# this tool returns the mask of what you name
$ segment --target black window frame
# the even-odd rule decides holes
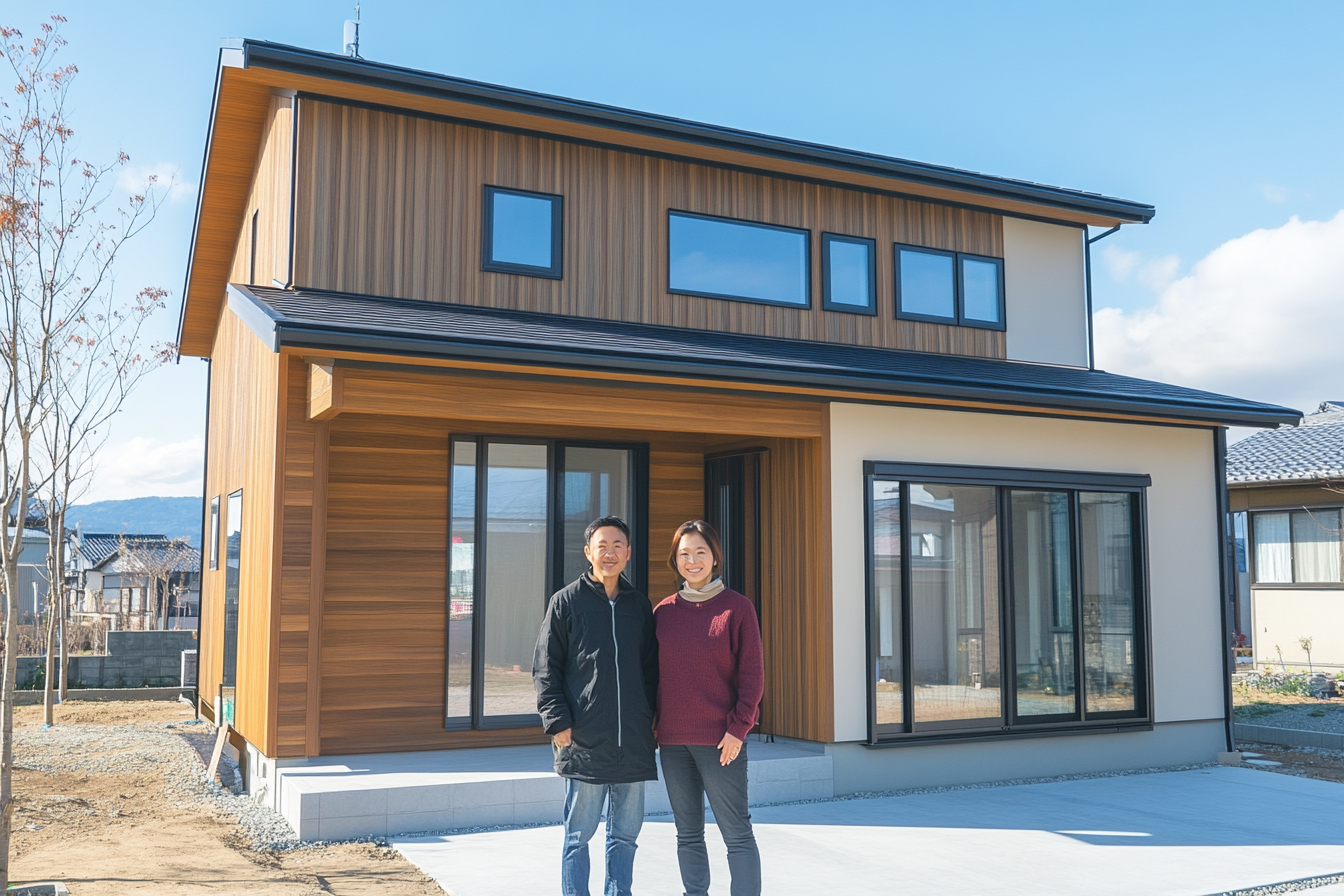
[[[1151,476],[1134,474],[864,461],[865,638],[868,746],[881,747],[948,742],[1153,729],[1153,712],[1149,553],[1147,547],[1147,488],[1151,486]],[[912,566],[909,559],[910,519],[909,484],[988,485],[996,488],[998,590],[1000,622],[1000,715],[992,726],[915,724],[911,684],[913,679]],[[1074,622],[1075,712],[1062,715],[1021,717],[1017,713],[1016,657],[1011,495],[1014,490],[1069,492],[1069,523]],[[1086,706],[1086,661],[1083,642],[1080,494],[1086,492],[1126,493],[1134,496],[1131,535],[1134,552],[1134,711],[1087,712]],[[900,488],[901,586],[901,650],[903,722],[898,726],[877,724],[877,660],[880,650],[873,523],[873,482],[897,482]]]
[[[648,540],[649,443],[514,436],[475,432],[454,433],[449,436],[447,508],[450,532],[452,527],[456,444],[469,443],[476,445],[474,476],[475,497],[474,518],[473,611],[471,658],[472,674],[469,717],[448,716],[449,665],[448,661],[451,606],[452,544],[450,539],[445,559],[447,572],[444,595],[445,643],[443,724],[446,731],[519,729],[540,726],[538,713],[488,716],[484,713],[484,656],[489,607],[485,587],[485,552],[487,548],[488,448],[491,443],[541,445],[547,448],[547,487],[546,600],[564,586],[564,546],[560,537],[564,526],[564,450],[573,447],[606,448],[631,451],[634,519],[627,521],[634,533],[643,533]],[[647,594],[649,549],[647,543],[640,543],[627,567],[633,586]]]
[[[706,214],[669,208],[665,220],[665,278],[669,294],[701,297],[795,309],[802,311],[811,310],[813,305],[812,274],[812,233],[810,229],[787,226],[724,216]],[[672,231],[671,219],[675,216],[722,222],[743,226],[804,235],[804,269],[805,301],[801,303],[697,290],[674,288],[671,275],[672,259],[671,235]]]
[[[213,570],[218,570],[220,529],[220,515],[221,511],[220,504],[221,496],[217,495],[212,498],[210,503],[209,536],[210,542],[208,558],[208,569]]]
[[[878,315],[877,302],[876,263],[877,250],[876,239],[822,231],[821,238],[822,304],[823,310],[871,316]],[[830,246],[834,242],[862,245],[868,247],[868,303],[866,307],[843,303],[836,303],[831,301]]]
[[[1249,587],[1268,590],[1338,590],[1344,587],[1344,533],[1341,533],[1341,582],[1298,582],[1297,542],[1293,540],[1291,513],[1305,513],[1310,514],[1320,511],[1339,511],[1344,526],[1344,505],[1336,504],[1310,506],[1299,504],[1291,506],[1266,506],[1248,510],[1246,561]],[[1294,582],[1261,581],[1258,563],[1259,543],[1256,534],[1256,516],[1285,512],[1290,515],[1289,528],[1290,564]]]
[[[893,243],[893,250],[895,314],[896,319],[934,323],[1003,332],[1007,330],[1004,260],[998,257],[955,251],[902,243]],[[902,251],[908,251],[951,258],[953,267],[953,291],[954,313],[950,316],[931,315],[904,311],[902,307],[901,284],[901,255]],[[966,317],[965,312],[964,278],[962,272],[963,260],[991,263],[997,268],[998,322],[991,322]]]
[[[511,274],[558,280],[563,279],[563,251],[564,195],[487,184],[483,186],[481,270],[488,272]],[[550,267],[493,261],[493,224],[494,196],[501,193],[551,201],[551,263]]]

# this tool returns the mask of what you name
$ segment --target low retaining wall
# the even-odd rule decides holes
[[[87,701],[91,702],[114,701],[163,700],[170,701],[184,697],[190,702],[195,688],[187,687],[148,687],[142,688],[93,689],[72,689],[67,692],[66,702]],[[44,700],[44,690],[15,692],[15,705],[41,705]]]
[[[1242,741],[1290,746],[1309,747],[1344,751],[1344,734],[1243,724],[1235,724],[1235,736],[1238,741]]]
[[[68,658],[70,683],[78,689],[168,687],[194,684],[194,678],[185,682],[182,678],[182,652],[197,650],[196,633],[189,631],[117,631],[107,633],[108,655],[73,655]],[[45,672],[45,656],[22,657],[18,658],[17,680],[21,690],[26,683],[36,682],[39,671]]]

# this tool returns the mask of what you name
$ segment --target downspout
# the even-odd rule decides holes
[[[209,537],[210,524],[206,517],[208,502],[208,487],[211,386],[212,362],[210,358],[204,358],[207,368],[207,396],[204,439],[201,518],[202,523],[199,582],[197,639],[197,667],[193,693],[193,707],[196,720],[200,718],[199,708],[200,704],[199,688],[202,669],[201,665],[203,640],[205,574],[208,567],[208,547],[205,540]]]
[[[1215,480],[1219,567],[1219,598],[1221,626],[1221,650],[1223,670],[1225,731],[1227,752],[1234,752],[1236,748],[1233,715],[1233,697],[1231,675],[1233,670],[1231,624],[1229,609],[1229,584],[1232,580],[1230,557],[1232,546],[1228,530],[1229,518],[1226,479],[1226,459],[1227,447],[1225,426],[1214,429],[1213,449],[1215,456]]]
[[[1093,298],[1091,268],[1091,244],[1101,240],[1119,230],[1123,224],[1117,224],[1095,237],[1090,237],[1085,225],[1083,231],[1085,242],[1085,286],[1088,348],[1088,366],[1091,371],[1096,369],[1094,349],[1093,322]]]

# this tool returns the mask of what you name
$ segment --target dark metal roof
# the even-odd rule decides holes
[[[1267,426],[1297,422],[1301,415],[1292,409],[1092,370],[708,331],[313,290],[288,290],[230,285],[230,307],[276,350],[282,345],[327,351],[351,350],[412,356],[489,360],[597,370],[705,377],[731,382],[772,383],[894,395],[997,402],[1035,407],[1151,416],[1234,425]]]
[[[1148,222],[1156,212],[1151,205],[1078,190],[1050,186],[740,130],[528,91],[263,41],[243,40],[238,44],[245,67],[256,67],[364,84],[385,89],[582,123],[594,126],[841,169],[1113,217],[1126,222]]]
[[[1344,402],[1328,402],[1322,404],[1317,413],[1304,417],[1302,425],[1257,433],[1231,446],[1227,455],[1227,479],[1230,484],[1255,484],[1344,480]]]

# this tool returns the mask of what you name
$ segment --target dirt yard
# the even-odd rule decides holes
[[[73,896],[137,893],[190,894],[250,894],[363,896],[442,896],[443,890],[394,851],[367,842],[285,850],[256,851],[234,816],[222,809],[223,801],[210,795],[203,782],[197,743],[158,764],[153,748],[172,744],[178,730],[164,727],[192,719],[191,709],[177,702],[71,703],[57,708],[55,731],[41,732],[41,707],[17,708],[14,789],[17,801],[11,870],[13,881],[59,880],[67,883]],[[173,764],[195,763],[187,775]]]

